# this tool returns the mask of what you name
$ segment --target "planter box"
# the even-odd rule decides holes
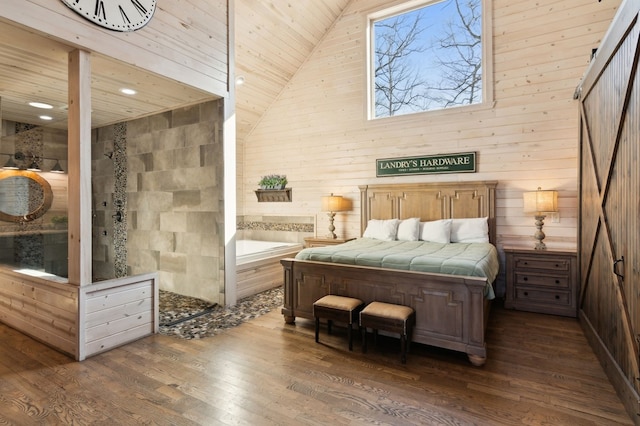
[[[286,188],[279,190],[264,190],[260,189],[255,191],[257,198],[258,202],[292,202],[292,188]]]

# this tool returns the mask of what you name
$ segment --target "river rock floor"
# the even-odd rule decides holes
[[[236,305],[229,307],[209,303],[200,299],[189,297],[166,291],[160,291],[159,308],[160,334],[174,336],[186,339],[200,339],[215,335],[226,329],[230,328],[269,312],[274,309],[282,307],[283,301],[283,289],[281,286],[238,301]]]

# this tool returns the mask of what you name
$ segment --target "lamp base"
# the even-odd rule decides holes
[[[329,228],[329,234],[327,238],[331,239],[335,239],[338,237],[337,236],[334,231],[335,231],[334,220],[336,212],[328,212],[327,215],[328,215],[330,224],[328,230]]]
[[[545,215],[535,215],[536,222],[535,223],[537,229],[535,233],[534,232],[534,237],[537,241],[535,248],[537,250],[546,250],[546,246],[543,240],[545,238],[545,234],[542,230],[544,223]]]

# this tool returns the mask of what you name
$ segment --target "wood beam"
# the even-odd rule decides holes
[[[68,260],[69,282],[81,286],[91,284],[91,263],[92,259],[91,246],[91,72],[91,56],[89,52],[79,50],[75,50],[69,53],[68,82],[68,174],[69,178],[68,195],[69,204],[68,209],[69,222],[68,237]]]

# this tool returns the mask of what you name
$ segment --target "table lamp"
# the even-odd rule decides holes
[[[535,224],[537,229],[533,237],[537,240],[535,247],[536,250],[545,250],[546,246],[543,241],[545,235],[542,230],[546,213],[558,212],[557,197],[557,191],[547,190],[543,190],[539,187],[537,191],[527,192],[523,192],[524,210],[525,213],[534,213],[536,221]]]
[[[332,193],[330,196],[323,196],[321,199],[321,210],[328,213],[330,223],[329,228],[329,233],[328,238],[335,239],[337,238],[335,232],[334,220],[336,212],[346,211],[348,207],[348,204],[345,199],[341,196],[337,196]]]

